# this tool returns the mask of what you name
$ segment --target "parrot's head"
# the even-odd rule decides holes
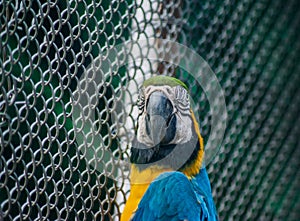
[[[203,141],[199,131],[199,127],[191,108],[190,99],[187,86],[182,82],[176,78],[164,76],[155,76],[145,81],[140,89],[138,101],[139,113],[136,138],[136,142],[131,150],[131,162],[138,165],[141,170],[157,162],[159,166],[181,171],[190,176],[196,175],[201,167],[204,153]]]

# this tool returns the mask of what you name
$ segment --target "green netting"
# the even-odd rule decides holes
[[[190,1],[186,0],[134,1],[99,1],[95,0],[83,1],[15,1],[1,0],[0,5],[0,209],[0,220],[45,220],[118,220],[129,193],[128,173],[122,163],[113,161],[110,156],[127,161],[136,123],[136,107],[132,107],[136,99],[136,92],[141,81],[154,74],[164,74],[178,77],[188,85],[200,120],[201,132],[206,143],[211,130],[211,118],[209,102],[201,87],[186,71],[166,62],[155,62],[148,59],[133,60],[135,52],[129,52],[124,66],[120,57],[107,57],[108,52],[127,40],[135,41],[152,37],[168,39],[185,45],[202,56],[215,73],[224,92],[228,116],[224,140],[219,152],[207,167],[220,220],[300,220],[300,147],[299,143],[300,81],[300,1],[293,0]],[[99,55],[101,64],[93,78],[98,78],[95,123],[90,132],[87,128],[79,129],[74,125],[74,115],[79,121],[77,126],[90,120],[76,111],[73,104],[77,102],[76,93],[85,93],[78,89],[85,81],[84,75]],[[169,62],[184,59],[171,50],[165,52]],[[160,53],[160,45],[153,45],[153,50]],[[84,105],[78,109],[84,113]],[[113,180],[111,173],[119,178]]]

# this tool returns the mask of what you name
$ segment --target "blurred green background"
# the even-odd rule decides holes
[[[218,154],[207,167],[220,220],[300,220],[300,146],[299,142],[300,130],[300,2],[296,0],[229,0],[198,1],[194,0],[128,1],[14,1],[2,0],[0,6],[0,175],[0,218],[7,220],[22,219],[77,220],[118,220],[128,194],[128,187],[106,175],[112,170],[117,170],[108,159],[99,157],[95,162],[102,165],[103,171],[97,171],[89,162],[86,156],[93,155],[98,157],[102,149],[110,150],[116,157],[127,158],[130,145],[130,135],[125,133],[125,140],[116,136],[125,125],[116,128],[113,121],[116,92],[123,91],[131,96],[131,89],[127,82],[134,82],[138,88],[139,76],[147,76],[157,73],[175,76],[186,82],[197,105],[196,110],[200,117],[201,132],[207,142],[211,126],[208,101],[200,86],[186,72],[166,63],[161,63],[158,68],[145,66],[142,61],[124,66],[117,64],[113,70],[113,60],[106,60],[108,69],[102,69],[102,79],[99,90],[96,119],[97,136],[101,138],[96,149],[90,148],[88,138],[82,144],[75,139],[77,133],[72,121],[74,93],[83,74],[92,61],[100,55],[105,58],[106,51],[127,40],[135,40],[147,37],[165,38],[181,43],[194,50],[206,60],[216,75],[224,91],[228,114],[228,120],[224,141]],[[134,111],[130,110],[128,121],[135,125]],[[124,182],[129,178],[119,171]]]

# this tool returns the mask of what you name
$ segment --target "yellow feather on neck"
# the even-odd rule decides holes
[[[191,111],[191,116],[194,123],[194,128],[199,140],[200,148],[200,149],[194,162],[191,164],[183,168],[182,171],[188,178],[192,178],[194,176],[198,174],[202,166],[204,155],[204,145],[202,135],[201,137],[199,126],[197,122],[194,114],[192,110]]]
[[[121,217],[121,221],[129,221],[132,215],[137,210],[139,202],[148,188],[151,182],[161,174],[161,173],[171,171],[171,169],[163,167],[156,166],[152,166],[144,170],[140,171],[137,166],[133,164],[131,167],[131,173],[130,178],[131,182],[130,195],[126,203],[126,205],[123,212]]]

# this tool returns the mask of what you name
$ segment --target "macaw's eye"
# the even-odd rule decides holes
[[[145,99],[144,90],[142,89],[140,89],[139,92],[137,103],[139,110],[140,113],[143,112],[145,105]]]

